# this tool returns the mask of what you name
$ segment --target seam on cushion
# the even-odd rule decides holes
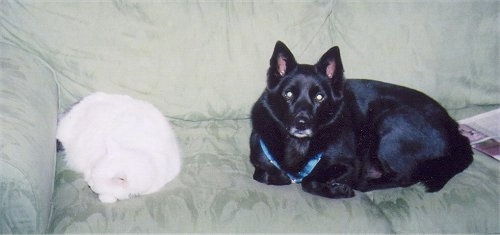
[[[29,52],[25,50],[31,56],[38,61],[47,69],[51,72],[51,78],[50,78],[55,85],[56,93],[55,99],[57,108],[56,118],[58,115],[58,113],[61,108],[60,105],[60,84],[56,72],[50,64],[39,55],[41,53],[34,54]],[[54,201],[55,184],[56,164],[57,158],[54,154],[53,163],[53,169],[49,169],[53,172],[52,179],[49,206],[49,210],[46,223],[44,226],[43,230],[45,233],[49,226],[52,220],[52,216],[54,209],[53,203]],[[55,127],[57,129],[57,119]],[[54,134],[54,136],[54,142],[56,138]],[[56,131],[55,129],[54,133],[55,135]]]
[[[56,92],[55,97],[57,109],[56,107],[56,119],[57,119],[60,108],[61,110],[60,103],[60,90],[61,86],[59,82],[58,77],[56,72],[48,62],[39,56],[33,55],[36,59],[42,63],[52,74],[51,79],[55,85]],[[50,198],[49,204],[49,210],[47,220],[47,224],[45,225],[44,232],[47,232],[47,229],[49,229],[53,214],[54,209],[54,205],[55,179],[57,159],[57,155],[54,149],[54,155],[52,167],[51,171],[53,172],[52,179]],[[55,134],[57,130],[57,126],[58,120],[56,120],[54,133],[53,139],[56,140]]]
[[[60,85],[58,77],[56,72],[54,68],[45,60],[41,57],[37,55],[33,55],[36,59],[40,61],[51,73],[52,74],[51,79],[55,85],[56,87],[56,94],[57,110],[60,110],[60,99],[59,101],[60,95],[60,89],[61,85]]]
[[[195,123],[204,122],[214,122],[233,121],[241,121],[250,120],[250,117],[245,117],[227,118],[214,118],[196,119],[187,119],[169,116],[164,116],[166,117],[173,121],[191,122]]]
[[[469,104],[462,106],[464,107],[447,108],[445,109],[448,111],[454,111],[461,110],[469,108],[473,108],[477,107],[484,108],[489,108],[489,107],[493,108],[497,107],[500,103],[488,104],[475,104],[469,103]]]

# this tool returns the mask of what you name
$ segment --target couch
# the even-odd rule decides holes
[[[241,232],[268,233],[500,233],[500,162],[475,151],[473,165],[453,178],[440,192],[426,193],[421,185],[367,192],[348,199],[327,199],[302,192],[300,185],[270,186],[252,180],[253,168],[249,162],[250,108],[265,87],[265,75],[275,41],[283,40],[301,63],[315,63],[326,50],[335,45],[340,47],[347,78],[366,78],[399,84],[421,90],[440,102],[457,120],[499,107],[498,25],[500,1],[277,1],[14,1],[4,0],[0,5],[0,233],[237,233]],[[183,152],[183,166],[181,174],[158,193],[109,204],[101,203],[78,174],[66,168],[63,153],[57,153],[55,135],[58,116],[75,102],[94,91],[125,94],[153,103],[172,123]]]

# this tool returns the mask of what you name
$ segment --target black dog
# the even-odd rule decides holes
[[[458,126],[441,105],[421,92],[400,86],[369,80],[346,80],[338,47],[333,47],[324,54],[316,65],[297,64],[290,50],[281,42],[277,41],[267,74],[267,87],[252,109],[251,117],[253,129],[250,139],[250,159],[255,168],[254,179],[260,182],[273,185],[285,185],[293,183],[300,183],[306,192],[331,198],[339,198],[350,197],[354,195],[353,189],[363,191],[393,187],[406,187],[421,181],[430,193],[440,190],[450,178],[464,170],[472,161],[472,152],[468,139],[459,133]]]

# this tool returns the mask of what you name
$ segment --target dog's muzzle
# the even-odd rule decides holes
[[[313,132],[311,126],[311,122],[310,118],[304,115],[298,115],[295,119],[293,123],[293,124],[289,130],[289,133],[293,136],[294,136],[298,138],[305,138],[312,137]]]

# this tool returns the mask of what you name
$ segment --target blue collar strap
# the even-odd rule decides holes
[[[319,153],[313,157],[305,166],[301,171],[297,173],[297,175],[290,173],[286,172],[287,176],[291,179],[292,183],[301,183],[303,179],[309,175],[313,170],[322,157],[322,153]],[[269,161],[271,163],[277,168],[282,171],[284,171],[280,166],[267,147],[262,139],[259,139],[260,145],[262,150]]]

